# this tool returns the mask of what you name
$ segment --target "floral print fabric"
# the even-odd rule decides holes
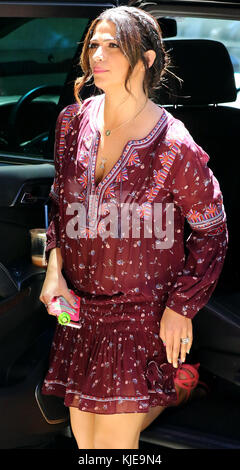
[[[148,411],[149,406],[171,403],[176,399],[173,379],[175,371],[167,362],[165,350],[159,335],[160,321],[164,308],[168,306],[181,315],[191,318],[206,304],[215,288],[222,269],[226,253],[228,239],[225,214],[221,190],[217,181],[208,165],[209,156],[192,138],[183,124],[164,109],[161,117],[152,130],[144,139],[128,141],[119,160],[97,186],[95,182],[95,165],[100,138],[96,118],[105,98],[104,94],[86,99],[81,107],[77,104],[67,106],[59,115],[56,128],[55,155],[56,173],[50,194],[52,202],[47,239],[46,260],[51,249],[57,246],[61,248],[63,263],[63,272],[69,284],[83,299],[80,316],[80,329],[57,326],[50,363],[50,369],[43,388],[45,392],[65,396],[66,404],[90,411],[106,413]],[[121,222],[128,220],[122,208],[131,207],[135,204],[140,229],[136,236],[134,224],[127,227]],[[106,221],[113,204],[119,221],[113,236],[106,236]],[[74,217],[79,205],[85,208],[86,225]],[[186,220],[192,233],[184,244],[184,224]],[[159,221],[161,217],[160,231],[149,229],[151,220]],[[136,323],[136,308],[149,318]],[[108,364],[112,371],[106,382],[101,379],[103,372],[107,372]],[[119,357],[119,336],[124,346]],[[99,330],[96,322],[99,315],[102,319]],[[173,209],[173,220],[168,214],[169,207]],[[128,318],[126,322],[121,320],[121,312]],[[107,321],[114,309],[114,320]],[[154,218],[156,206],[159,210]]]
[[[115,297],[97,299],[84,295],[82,299],[80,324],[78,329],[66,326],[57,326],[51,352],[49,370],[42,389],[43,393],[56,395],[64,397],[64,405],[76,407],[84,411],[102,414],[146,412],[152,407],[160,405],[170,406],[177,398],[174,383],[175,369],[167,362],[165,349],[159,337],[160,319],[161,315],[158,305],[153,302],[149,304],[141,297],[137,305],[135,299],[128,298],[128,302],[116,303]]]

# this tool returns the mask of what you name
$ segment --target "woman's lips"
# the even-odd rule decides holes
[[[107,72],[107,70],[98,68],[94,68],[93,71],[93,73],[100,73]]]

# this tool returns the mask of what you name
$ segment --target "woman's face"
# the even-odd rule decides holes
[[[119,48],[116,38],[116,27],[114,23],[106,20],[101,20],[96,26],[89,45],[89,62],[94,78],[95,85],[99,88],[105,91],[116,88],[120,86],[124,87],[125,80],[129,67],[129,63],[125,56]]]

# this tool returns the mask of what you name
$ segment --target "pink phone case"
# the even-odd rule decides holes
[[[79,321],[80,309],[80,302],[81,298],[74,293],[73,290],[69,289],[70,292],[74,298],[76,303],[76,307],[75,308],[71,306],[63,296],[57,296],[52,299],[50,307],[50,311],[57,316],[61,315],[62,313],[66,313],[70,315],[71,321],[75,322]],[[71,322],[67,324],[70,326]]]

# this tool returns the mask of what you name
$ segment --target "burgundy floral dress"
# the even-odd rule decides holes
[[[50,356],[49,369],[42,388],[43,393],[64,397],[65,405],[76,407],[84,411],[103,414],[148,412],[150,407],[172,405],[177,399],[174,381],[176,370],[167,360],[165,348],[159,335],[161,317],[166,306],[190,319],[206,304],[215,288],[222,269],[227,249],[228,237],[222,194],[218,182],[207,165],[209,156],[193,139],[182,122],[174,118],[165,108],[161,117],[149,134],[142,139],[128,141],[118,161],[98,185],[95,181],[95,167],[100,135],[97,125],[97,116],[106,96],[102,94],[84,100],[81,106],[76,103],[68,106],[61,111],[57,120],[55,146],[55,176],[50,193],[51,201],[50,222],[47,234],[46,260],[52,247],[60,247],[63,260],[63,273],[68,285],[81,299],[80,320],[77,328],[57,324]],[[191,230],[189,237],[184,242],[184,226],[186,220]]]

